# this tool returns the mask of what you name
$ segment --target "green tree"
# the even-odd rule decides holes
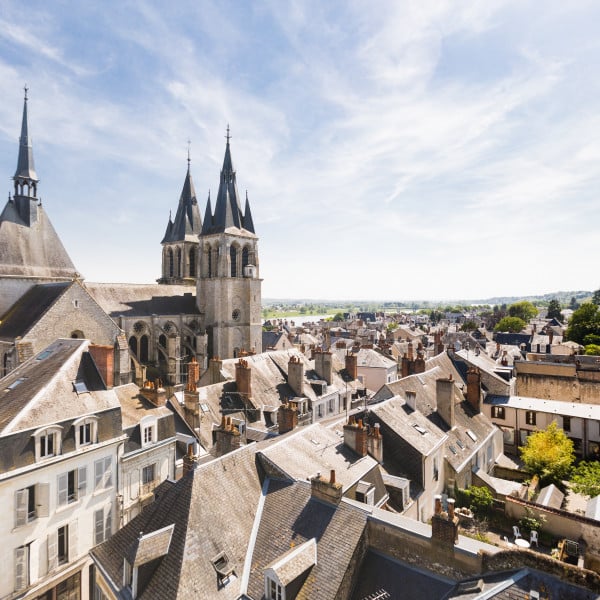
[[[600,355],[600,345],[596,344],[589,344],[585,346],[584,354],[587,355],[596,355],[596,356]]]
[[[470,505],[469,507],[477,516],[482,517],[488,514],[493,502],[493,496],[490,490],[486,487],[471,486],[468,490],[470,497]]]
[[[560,303],[557,299],[553,299],[549,301],[547,313],[547,318],[552,319],[562,320],[561,307]]]
[[[525,445],[519,448],[525,468],[529,473],[538,475],[544,484],[554,483],[559,484],[570,473],[575,457],[572,440],[570,440],[562,429],[557,426],[555,420],[544,430],[538,431],[527,437]]]
[[[499,332],[504,332],[517,333],[523,330],[526,326],[526,322],[518,317],[514,317],[508,316],[503,318],[498,322],[494,328],[494,331]]]
[[[575,296],[573,296],[570,301],[569,306],[569,307],[571,310],[575,310],[579,308],[580,305],[579,304]]]
[[[589,302],[585,302],[575,311],[571,317],[565,334],[568,340],[584,345],[586,336],[593,334],[600,335],[600,314],[598,306]]]
[[[466,332],[470,331],[474,331],[477,327],[477,323],[475,321],[471,320],[466,320],[462,325],[460,329]]]
[[[332,320],[336,322],[339,322],[344,321],[344,315],[340,312],[339,312],[335,314]]]
[[[577,493],[590,497],[594,497],[600,495],[600,462],[596,461],[581,461],[574,470],[570,480],[572,489]]]
[[[517,317],[521,319],[527,323],[532,319],[538,314],[538,310],[531,302],[527,301],[521,301],[513,304],[509,306],[508,311],[509,316],[513,317]]]

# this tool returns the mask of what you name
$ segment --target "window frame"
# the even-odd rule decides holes
[[[492,418],[501,420],[505,420],[506,418],[506,414],[505,407],[503,406],[496,405],[492,405]]]
[[[57,477],[57,508],[61,508],[75,503],[85,496],[87,491],[87,466],[82,466],[59,474]]]
[[[86,416],[80,418],[73,422],[73,427],[75,440],[75,444],[77,449],[97,443],[98,427],[98,417],[94,416]],[[82,441],[82,431],[89,431],[87,438]]]
[[[53,425],[38,429],[31,435],[34,439],[35,451],[35,461],[38,462],[60,455],[62,452],[62,434],[63,428],[58,425]],[[50,444],[48,440],[52,440]]]
[[[113,487],[113,473],[112,456],[106,456],[95,461],[94,462],[94,492],[104,491]]]
[[[526,425],[536,426],[536,411],[532,410],[528,410],[525,414],[525,421]]]
[[[140,441],[142,448],[150,446],[158,442],[158,428],[157,426],[158,420],[156,416],[146,416],[140,420]]]

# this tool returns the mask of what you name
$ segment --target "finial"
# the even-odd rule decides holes
[[[187,144],[188,146],[187,155],[188,169],[191,161],[190,156],[190,154],[191,141],[188,137]]]
[[[248,201],[248,193],[247,189],[245,193],[246,195],[246,201]]]
[[[28,84],[25,84],[24,89],[24,99],[27,100],[28,98],[27,94],[29,89],[27,85]]]
[[[227,125],[227,135],[226,133],[227,144],[229,144],[229,140],[231,139],[230,131],[230,127],[228,123]]]
[[[210,188],[208,191],[208,199],[210,202]]]

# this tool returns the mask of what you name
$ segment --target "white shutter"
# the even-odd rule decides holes
[[[46,483],[40,483],[35,485],[36,517],[49,517],[49,490],[50,486]]]
[[[112,534],[112,504],[109,504],[105,509],[105,522],[104,541],[110,538]]]
[[[169,474],[169,462],[168,457],[165,457],[161,463],[160,464],[160,473],[159,478],[162,482],[163,481],[168,478]]]
[[[15,591],[20,591],[25,589],[29,586],[28,575],[28,546],[24,546],[15,549]]]
[[[110,456],[109,457],[105,457],[104,462],[104,489],[108,488],[112,486],[112,460]]]
[[[103,460],[102,459],[95,461],[94,465],[95,477],[94,489],[97,490],[99,489],[102,483],[103,475]]]
[[[25,489],[17,490],[16,493],[16,527],[21,526],[27,523],[28,517],[28,505],[29,491],[26,487]]]
[[[58,506],[62,506],[68,504],[68,473],[65,473],[58,476],[57,482],[58,486]]]
[[[78,555],[78,546],[77,548],[78,539],[77,520],[74,520],[69,523],[68,528],[68,561],[70,562],[75,559]]]
[[[140,478],[138,469],[134,469],[130,475],[130,498],[133,500],[137,499],[139,495]]]
[[[87,470],[85,466],[78,468],[77,482],[78,488],[78,498],[82,497],[86,495],[87,481]]]
[[[50,572],[57,568],[58,564],[58,539],[57,530],[53,530],[55,531],[50,532],[47,539],[47,546],[48,568],[48,572]]]
[[[103,538],[104,530],[104,512],[103,508],[98,510],[94,511],[94,546],[104,541],[104,536]]]

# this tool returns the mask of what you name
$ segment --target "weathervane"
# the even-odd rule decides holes
[[[230,130],[229,124],[227,124],[227,132],[226,134],[227,144],[229,144],[229,140],[231,139]]]

